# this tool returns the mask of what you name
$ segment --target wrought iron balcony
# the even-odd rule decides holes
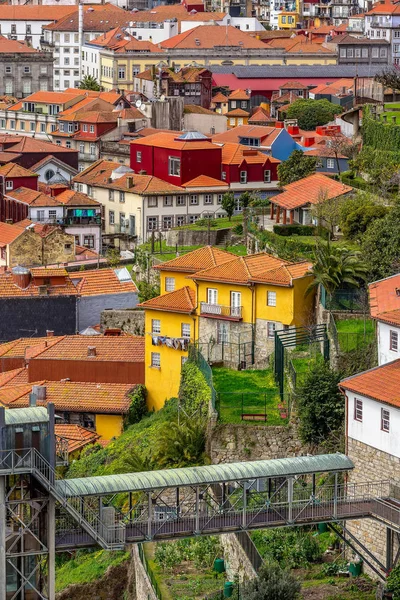
[[[212,304],[201,302],[200,305],[200,315],[206,317],[228,319],[234,320],[238,320],[238,321],[242,319],[242,306],[226,306],[218,304]]]

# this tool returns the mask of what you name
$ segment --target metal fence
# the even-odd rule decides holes
[[[209,363],[221,363],[232,368],[236,368],[240,370],[244,370],[254,364],[255,344],[253,340],[243,342],[198,342],[199,350]]]
[[[355,289],[338,289],[331,295],[328,294],[323,286],[321,286],[320,301],[321,305],[326,309],[332,311],[357,312],[364,312],[366,305],[366,295],[363,290]]]
[[[138,546],[138,550],[139,556],[144,568],[151,583],[154,593],[159,600],[164,600],[160,589],[154,574],[149,564],[146,556],[144,551],[143,544],[139,543]]]
[[[269,388],[259,392],[218,392],[216,407],[221,418],[224,422],[224,414],[229,413],[230,417],[229,421],[236,422],[236,420],[262,422],[267,423],[273,416],[274,420],[279,417],[279,412],[278,404],[280,401],[280,396],[277,388]],[[285,420],[288,416],[289,409],[286,405],[280,416]]]
[[[335,319],[331,314],[329,325],[329,331],[332,337],[337,353],[348,353],[365,347],[375,342],[376,338],[375,332],[368,331],[362,332],[344,332],[338,331]]]
[[[210,366],[200,351],[198,347],[194,345],[189,345],[189,359],[195,363],[203,375],[207,383],[210,388],[211,395],[210,402],[212,410],[215,411],[216,409],[216,404],[217,394],[213,382],[213,377],[212,370]]]

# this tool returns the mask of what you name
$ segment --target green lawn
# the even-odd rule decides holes
[[[177,252],[182,255],[202,247],[202,245],[184,246],[167,246],[165,240],[162,241],[160,252],[160,244],[158,240],[156,240],[154,246],[154,256],[158,259],[164,262],[176,258]],[[247,254],[247,248],[243,245],[237,245],[233,246],[229,246],[228,251],[235,255],[243,256]],[[147,242],[140,246],[141,249],[150,253],[151,253],[151,242]]]
[[[350,319],[336,320],[335,323],[338,334],[338,341],[340,349],[344,352],[351,352],[372,342],[375,340],[375,329],[374,320],[367,318],[365,319],[361,318],[359,319]]]
[[[319,244],[326,244],[326,241],[321,238],[317,236],[290,236],[290,238],[284,238],[287,239],[292,239],[294,240],[310,246],[310,247],[314,247],[318,241]],[[339,240],[335,240],[331,241],[331,246],[336,247],[341,247],[339,246],[345,247],[350,249],[359,250],[359,246],[355,242],[351,242],[346,240],[341,239]]]
[[[242,421],[242,405],[244,413],[264,414],[266,409],[267,417],[266,425],[282,425],[287,422],[280,417],[278,406],[280,402],[279,393],[275,383],[273,373],[271,369],[259,370],[249,370],[237,371],[225,368],[213,368],[213,378],[214,386],[217,392],[217,406],[221,421],[225,423],[242,423],[263,424],[265,421]]]
[[[97,580],[103,576],[109,567],[118,565],[131,558],[129,552],[117,551],[112,552],[101,550],[94,552],[78,551],[74,557],[63,563],[60,567],[56,569],[56,593],[73,584],[82,584],[91,582]]]
[[[386,115],[387,119],[387,123],[392,124],[392,117],[394,116],[396,119],[396,124],[399,125],[400,123],[400,110],[398,111],[388,111],[384,110],[386,111],[382,114]],[[380,119],[382,123],[382,116]]]
[[[316,363],[323,362],[323,357],[319,352],[313,356],[309,352],[307,356],[294,356],[291,360],[293,366],[296,373],[296,380],[295,382],[297,387],[303,383],[305,379],[307,374],[310,370]]]
[[[228,228],[243,222],[243,215],[236,215],[232,216],[231,220],[227,217],[212,219],[210,225],[212,230],[219,229]],[[202,224],[195,223],[188,225],[183,226],[175,229],[182,229],[199,230],[204,231],[208,230],[208,224],[206,218],[200,220]],[[203,221],[205,223],[203,226]]]

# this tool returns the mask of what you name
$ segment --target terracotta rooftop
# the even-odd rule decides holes
[[[177,19],[180,31],[180,25],[181,21],[198,21],[202,22],[222,20],[225,16],[225,12],[197,12],[194,14],[190,14],[182,4],[176,4],[172,5],[161,5],[155,6],[149,10],[139,11],[135,12],[130,15],[132,23],[150,22],[161,23],[169,19]]]
[[[246,33],[239,30],[232,26],[204,25],[200,25],[159,43],[161,47],[167,49],[217,49],[221,46],[225,46],[237,47],[245,49],[260,49],[265,50],[265,44],[261,41],[251,37]]]
[[[90,430],[75,424],[55,424],[55,435],[68,441],[68,453],[71,453],[81,449],[90,444],[96,443],[100,436],[93,431]]]
[[[136,336],[120,336],[116,337],[100,336],[93,338],[77,335],[75,336],[64,336],[54,345],[41,351],[36,357],[37,360],[70,360],[98,362],[131,362],[135,363],[144,361],[144,337]],[[88,357],[88,346],[96,346],[96,355]]]
[[[24,153],[42,153],[55,154],[60,152],[65,153],[77,153],[78,151],[73,149],[69,149],[64,146],[58,146],[49,142],[26,136],[18,136],[18,138],[13,145],[9,147],[9,150],[13,152]],[[6,136],[2,136],[7,139],[2,140],[0,139],[0,143],[8,143],[11,141]],[[32,173],[33,177],[38,174]]]
[[[16,224],[9,224],[4,222],[0,222],[0,247],[4,247],[11,243],[16,239],[24,232],[24,228]]]
[[[226,113],[225,117],[249,117],[250,115],[250,113],[240,108],[236,108]]]
[[[130,293],[137,293],[137,288],[126,269],[118,269],[106,268],[104,269],[86,270],[82,272],[70,273],[70,277],[76,286],[78,291],[81,296],[94,296],[107,294]],[[124,271],[122,279],[117,276],[119,271]]]
[[[110,182],[112,172],[122,165],[116,162],[103,160],[101,159],[93,164],[73,178],[73,182],[82,182],[95,187],[99,187],[124,191],[140,194],[169,193],[183,191],[183,188],[172,184],[150,175],[142,175],[130,172],[124,174]],[[128,187],[128,177],[133,184]]]
[[[22,367],[1,373],[0,374],[0,387],[3,387],[4,385],[17,384],[24,384],[28,383],[28,371],[26,367]]]
[[[57,268],[49,267],[35,267],[30,269],[31,274],[33,278],[37,278],[60,277],[64,277],[62,278],[68,277],[68,273],[65,268],[59,267],[61,268],[55,267]]]
[[[204,269],[196,273],[190,277],[195,280],[226,282],[246,285],[249,283],[263,283],[280,286],[291,287],[293,279],[301,278],[310,274],[311,264],[307,262],[293,263],[274,257],[266,253],[257,254],[234,258],[230,261],[218,266]]]
[[[83,31],[90,32],[99,32],[108,31],[110,27],[123,26],[128,26],[133,16],[128,12],[110,3],[102,4],[84,5],[83,10]],[[78,32],[78,24],[79,18],[78,13],[78,9],[74,7],[74,11],[59,19],[54,23],[44,26],[43,30],[74,32]]]
[[[228,100],[227,96],[226,96],[220,92],[218,92],[214,97],[213,95],[211,102],[216,103],[227,103],[228,101]]]
[[[308,89],[308,86],[300,82],[296,81],[289,81],[284,84],[280,86],[279,85],[279,89],[296,90],[304,90]]]
[[[235,127],[225,132],[219,134],[213,135],[213,142],[232,142],[239,143],[240,138],[246,137],[259,139],[262,146],[270,147],[272,143],[279,135],[282,130],[271,126],[249,125],[240,125],[242,126]]]
[[[247,164],[265,164],[266,162],[275,163],[280,163],[279,159],[273,157],[265,154],[259,150],[250,148],[238,143],[225,143],[222,147],[222,164],[233,164],[240,165],[245,162]]]
[[[400,359],[394,361],[358,374],[343,380],[340,384],[341,388],[369,398],[389,404],[393,406],[400,407]]]
[[[38,54],[40,51],[20,41],[9,39],[5,37],[0,35],[0,54],[5,53],[19,54],[23,53],[24,54]],[[1,19],[2,17],[2,11],[1,13]],[[1,7],[1,11],[3,10]]]
[[[382,318],[385,314],[390,313],[392,318],[394,317],[393,313],[400,310],[400,274],[395,275],[369,284],[369,303],[371,316],[380,320],[385,320]]]
[[[108,49],[118,53],[123,53],[127,52],[131,53],[138,52],[160,52],[160,49],[150,41],[146,40],[139,40],[125,31],[124,32],[120,26],[104,33],[88,43],[92,45]]]
[[[352,191],[353,188],[320,173],[316,173],[293,183],[283,186],[284,192],[273,197],[272,202],[278,206],[288,209],[294,209],[309,204],[317,204],[321,201],[339,197]]]
[[[23,297],[30,297],[34,296],[37,297],[41,295],[41,287],[34,284],[32,280],[28,286],[23,289],[15,284],[12,275],[10,271],[0,274],[0,297],[12,297],[16,298]],[[48,285],[46,289],[46,296],[69,296],[78,294],[72,282],[67,277],[61,286],[60,284],[54,285]]]
[[[58,206],[61,204],[58,200],[58,198],[47,195],[40,191],[36,191],[29,188],[24,187],[20,187],[7,193],[7,196],[11,197],[20,202],[28,205],[37,207],[41,206],[45,207],[50,206]]]
[[[13,177],[38,177],[38,174],[27,169],[17,164],[11,163],[0,166],[0,174],[10,178]]]
[[[10,5],[2,4],[1,9],[1,20],[9,20],[14,22],[19,20],[28,21],[51,21],[56,20],[76,10],[74,6],[68,5],[21,5]]]
[[[250,97],[246,91],[242,89],[237,89],[230,93],[228,97],[229,100],[248,100],[251,98]]]
[[[391,3],[377,2],[373,8],[369,11],[365,13],[367,17],[379,14],[381,15],[394,14],[400,14],[400,5],[397,3]]]
[[[27,384],[3,386],[0,390],[0,404],[13,408],[20,408],[29,406],[29,397],[33,385],[44,385],[46,389],[46,401],[36,401],[38,405],[45,406],[50,402],[54,403],[56,411],[89,412],[108,414],[124,414],[128,412],[131,401],[128,394],[136,386],[132,384],[95,383],[87,382],[67,382],[41,381]]]
[[[335,151],[330,147],[326,145],[319,144],[316,148],[308,150],[309,149],[305,148],[304,153],[305,155],[309,156],[329,158],[340,159],[344,159],[349,158],[339,152]]]
[[[267,123],[271,121],[271,117],[267,114],[265,110],[260,107],[256,109],[256,111],[248,118],[248,123],[257,125],[258,124]]]
[[[205,246],[154,267],[156,269],[163,271],[173,271],[189,273],[195,273],[203,269],[219,265],[232,260],[233,255],[230,253],[215,247],[209,246]]]
[[[228,185],[225,181],[219,180],[205,175],[201,175],[185,183],[184,186],[186,188],[198,188],[219,187],[228,187]]]
[[[184,114],[198,114],[213,115],[214,117],[219,114],[214,112],[199,105],[189,104],[188,104],[184,106]]]
[[[90,197],[86,194],[72,190],[67,189],[56,196],[56,200],[61,204],[69,206],[101,206],[101,203],[97,201]]]
[[[139,304],[143,308],[156,310],[177,312],[190,314],[195,310],[196,306],[195,292],[190,287],[186,286],[175,291],[169,292]]]
[[[176,132],[172,132],[168,133],[157,133],[138,140],[131,141],[131,145],[146,145],[161,148],[181,150],[185,149],[198,150],[217,148],[212,144],[211,139],[188,140],[184,139],[183,140],[179,139],[180,135]]]
[[[63,337],[50,336],[52,337],[22,338],[0,344],[0,357],[5,358],[26,357],[28,351],[32,350],[33,348],[42,350],[50,344],[53,344],[59,341]]]

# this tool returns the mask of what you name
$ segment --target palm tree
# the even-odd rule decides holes
[[[324,287],[330,299],[338,288],[345,286],[355,288],[359,287],[361,281],[366,281],[368,269],[361,257],[361,252],[338,246],[334,247],[328,241],[327,244],[318,244],[315,249],[313,266],[312,271],[314,278],[306,290],[305,296],[320,285]]]
[[[79,84],[79,89],[83,89],[93,91],[100,91],[100,86],[95,77],[94,77],[90,75],[85,75],[82,79]]]
[[[206,437],[204,423],[197,419],[183,420],[179,424],[177,421],[166,423],[162,429],[152,457],[154,463],[159,468],[166,468],[191,466],[205,463],[204,457]]]

